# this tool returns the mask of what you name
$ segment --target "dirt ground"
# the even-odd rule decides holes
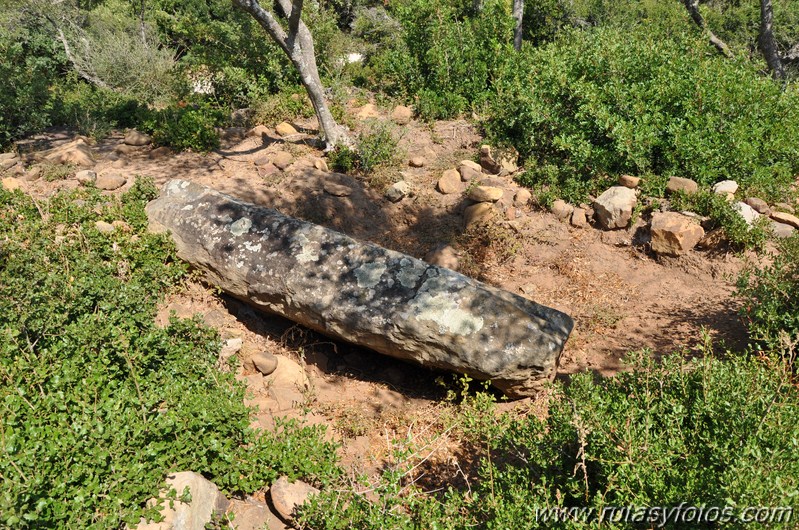
[[[648,348],[657,356],[680,350],[689,355],[699,339],[701,327],[730,348],[742,347],[746,337],[733,296],[734,282],[746,258],[722,251],[694,251],[680,258],[656,257],[634,239],[640,223],[627,230],[608,232],[592,227],[576,228],[533,206],[525,206],[511,223],[493,233],[482,234],[490,243],[463,235],[462,214],[465,202],[462,194],[442,195],[434,187],[443,170],[477,154],[482,138],[468,122],[460,121],[429,125],[413,122],[405,127],[401,143],[404,166],[370,181],[314,169],[314,162],[324,154],[303,134],[283,140],[270,128],[264,136],[230,135],[218,150],[206,155],[185,152],[152,159],[150,145],[121,154],[114,150],[123,142],[121,131],[92,146],[98,175],[114,173],[129,178],[120,193],[132,185],[134,175],[152,176],[159,185],[173,178],[192,180],[256,204],[263,205],[420,258],[441,244],[454,244],[461,252],[462,270],[486,282],[572,315],[577,324],[561,358],[559,378],[587,370],[607,377],[625,368],[621,359],[630,351]],[[395,438],[425,437],[433,417],[439,417],[446,389],[438,380],[452,381],[451,376],[410,365],[347,344],[336,342],[274,316],[262,314],[201,284],[192,283],[166,301],[159,317],[165,319],[172,310],[182,317],[200,313],[234,348],[240,338],[238,376],[249,385],[252,404],[260,410],[253,422],[263,428],[274,428],[274,417],[287,416],[327,425],[330,437],[342,442],[342,459],[356,471],[376,472],[385,460]],[[278,355],[281,365],[291,366],[283,385],[259,374],[247,360],[262,350]],[[393,204],[381,195],[386,183],[403,177],[415,187],[413,195]],[[47,194],[58,188],[76,186],[72,181],[45,182],[41,179],[24,183],[31,193]],[[294,162],[282,172],[267,161],[278,151],[289,151]],[[325,192],[324,183],[333,180],[353,188],[350,196],[338,197]],[[502,405],[503,409],[529,410],[542,405],[535,398]],[[406,160],[419,155],[427,159],[424,168],[409,168]],[[294,124],[312,135],[317,124],[311,120]],[[510,175],[504,178],[509,189],[515,186]],[[449,441],[439,436],[436,443],[446,446]]]

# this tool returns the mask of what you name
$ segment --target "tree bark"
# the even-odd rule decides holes
[[[773,9],[771,0],[760,0],[761,11],[760,32],[758,40],[759,47],[774,78],[779,79],[784,78],[785,74],[783,63],[777,45],[773,30]]]
[[[693,21],[706,35],[713,46],[722,54],[729,58],[734,56],[728,46],[709,29],[706,22],[700,12],[698,5],[698,0],[682,0],[682,1]]]
[[[288,32],[281,26],[273,14],[262,7],[257,0],[233,0],[235,5],[251,15],[280,47],[286,54],[296,69],[313,105],[324,140],[328,149],[340,144],[351,145],[351,141],[345,128],[336,123],[324,97],[324,93],[317,66],[312,35],[300,17],[304,0],[278,0],[278,4],[288,20]]]
[[[512,15],[516,22],[514,32],[514,49],[517,51],[521,50],[522,43],[523,23],[524,4],[524,0],[513,0],[513,8]]]

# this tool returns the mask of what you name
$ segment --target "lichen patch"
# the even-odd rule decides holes
[[[387,267],[384,263],[376,262],[378,263],[366,263],[355,269],[354,273],[357,279],[358,286],[365,289],[372,288],[378,284]]]
[[[249,218],[243,217],[232,223],[229,229],[232,235],[236,236],[240,236],[248,232],[252,225],[252,222]]]

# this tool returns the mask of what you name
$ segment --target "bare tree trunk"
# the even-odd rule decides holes
[[[514,32],[514,48],[517,52],[521,49],[522,43],[523,23],[524,5],[524,0],[513,0],[513,6],[512,15],[516,22]]]
[[[351,141],[345,128],[337,124],[331,113],[324,97],[323,88],[317,68],[312,35],[300,17],[304,0],[278,0],[278,4],[288,20],[288,34],[282,27],[271,12],[264,9],[257,0],[233,0],[234,4],[248,13],[258,22],[287,55],[295,67],[314,107],[321,131],[328,149],[340,144],[350,145]]]
[[[761,13],[760,32],[758,40],[759,47],[764,56],[772,75],[776,79],[784,78],[785,73],[782,61],[773,32],[773,9],[771,0],[760,0]]]
[[[50,20],[57,32],[59,41],[61,42],[65,55],[80,76],[90,83],[101,88],[111,89],[110,86],[96,75],[82,68],[80,63],[74,55],[67,39],[63,31],[54,21]]]
[[[794,45],[784,54],[782,56],[783,63],[793,63],[799,61],[799,43]]]
[[[701,14],[699,10],[698,3],[699,0],[682,0],[682,1],[693,21],[707,36],[709,40],[717,49],[722,54],[729,58],[734,57],[728,46],[709,29],[706,22]]]

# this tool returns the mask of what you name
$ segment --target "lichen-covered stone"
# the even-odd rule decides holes
[[[555,375],[560,354],[574,324],[570,316],[451,271],[376,245],[358,242],[346,235],[263,208],[244,203],[203,186],[174,179],[166,184],[160,197],[146,206],[151,223],[171,230],[180,257],[206,273],[207,279],[232,295],[265,310],[277,313],[325,334],[346,340],[394,357],[420,363],[425,366],[456,371],[492,383],[512,397],[531,395]]]

